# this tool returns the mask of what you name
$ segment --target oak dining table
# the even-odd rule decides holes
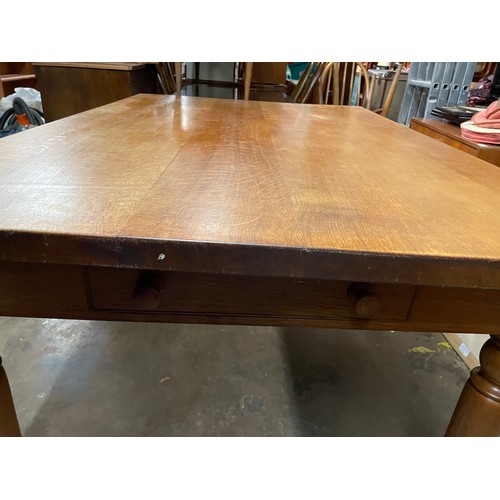
[[[495,436],[500,435],[500,169],[362,108],[141,94],[0,139],[0,315],[6,316],[133,321],[295,326],[393,331],[395,336],[411,332],[486,333],[492,335],[481,350],[480,366],[471,372],[446,432],[447,436]],[[6,372],[0,368],[0,435],[21,435]]]

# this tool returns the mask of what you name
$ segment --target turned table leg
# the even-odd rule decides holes
[[[480,366],[472,370],[471,375],[464,388],[460,397],[446,433],[447,436],[500,436],[500,335],[492,335],[482,348],[480,354]]]
[[[5,437],[20,436],[21,434],[9,384],[6,373],[2,365],[2,361],[0,356],[0,436]]]

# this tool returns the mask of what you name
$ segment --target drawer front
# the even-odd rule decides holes
[[[477,148],[472,147],[456,139],[451,138],[444,134],[436,131],[428,127],[412,122],[411,128],[427,136],[438,140],[443,143],[451,146],[457,149],[465,152],[474,156],[477,156],[478,154]]]
[[[415,288],[411,285],[359,284],[354,286],[348,282],[270,278],[228,275],[216,275],[205,273],[161,272],[150,275],[147,271],[109,268],[88,268],[88,279],[92,308],[96,310],[160,313],[244,316],[258,316],[349,320],[404,321],[408,317]],[[137,299],[137,292],[142,286],[159,288],[155,303],[145,305],[144,301]]]

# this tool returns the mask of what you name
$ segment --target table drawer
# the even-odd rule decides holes
[[[139,270],[104,268],[88,268],[88,279],[92,308],[96,310],[160,313],[242,316],[265,316],[299,318],[363,319],[381,321],[404,321],[408,317],[415,286],[379,284],[374,285],[332,281],[277,278],[269,278],[201,273],[167,272],[150,273]]]

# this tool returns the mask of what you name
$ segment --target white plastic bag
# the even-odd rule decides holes
[[[28,106],[39,111],[43,113],[41,98],[40,92],[32,88],[19,87],[15,89],[15,93],[8,96],[0,99],[0,116],[7,110],[12,107],[12,102],[15,97],[19,97],[25,101]]]

